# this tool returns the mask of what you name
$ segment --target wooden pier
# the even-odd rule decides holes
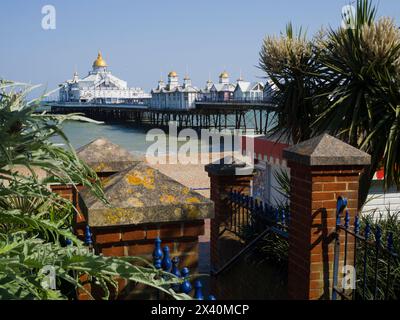
[[[259,102],[228,101],[224,102],[206,102],[198,101],[193,109],[186,110],[166,109],[150,108],[145,106],[123,105],[88,105],[48,103],[51,108],[51,113],[57,114],[82,113],[86,116],[93,119],[106,122],[115,121],[126,121],[163,127],[168,125],[170,121],[176,121],[178,128],[213,129],[221,131],[225,129],[240,129],[246,131],[253,130],[258,134],[266,134],[271,121],[275,106],[267,103]]]

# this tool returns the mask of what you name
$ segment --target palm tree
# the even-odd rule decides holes
[[[400,30],[390,18],[376,19],[377,9],[370,0],[357,0],[356,14],[345,17],[348,26],[321,32],[312,43],[306,64],[300,64],[293,70],[303,75],[304,82],[296,81],[297,85],[293,86],[293,79],[286,77],[287,70],[294,73],[289,62],[293,55],[290,50],[280,50],[281,56],[273,55],[279,45],[272,46],[267,38],[261,51],[261,61],[260,66],[276,84],[280,90],[275,94],[278,105],[278,114],[284,113],[293,120],[278,122],[278,129],[290,128],[293,138],[293,144],[326,132],[338,137],[350,144],[371,154],[373,162],[362,177],[360,185],[360,207],[365,202],[374,173],[383,166],[385,172],[385,189],[394,184],[400,186],[400,147],[398,138],[400,133]],[[270,66],[284,60],[286,68],[278,70],[279,77]],[[290,103],[291,109],[281,107],[287,104],[287,97],[297,97]],[[305,94],[301,94],[303,87],[312,88]],[[291,38],[288,34],[280,43],[288,42]],[[295,132],[306,132],[306,135],[296,135]]]
[[[355,16],[350,16],[349,28],[341,28],[337,30],[330,30],[325,41],[325,52],[319,57],[324,71],[333,75],[334,91],[325,93],[330,96],[327,104],[322,104],[314,124],[316,132],[327,131],[339,137],[350,144],[371,154],[372,158],[372,164],[364,174],[362,178],[360,200],[364,203],[372,179],[376,171],[382,167],[385,169],[385,188],[394,185],[400,185],[400,173],[399,169],[400,153],[399,145],[400,121],[400,31],[391,18],[384,18],[376,19],[377,8],[370,1],[364,0],[358,0]]]
[[[76,297],[76,290],[80,288],[90,294],[81,283],[82,276],[88,277],[104,290],[104,298],[110,298],[110,288],[117,287],[116,277],[124,278],[154,287],[180,299],[185,297],[170,290],[169,285],[178,281],[157,270],[149,262],[137,257],[118,258],[98,256],[91,252],[73,233],[70,228],[73,209],[72,204],[49,190],[48,183],[82,184],[89,188],[97,196],[105,201],[99,180],[94,171],[78,158],[61,128],[62,121],[74,119],[88,120],[77,115],[65,116],[54,116],[34,113],[40,101],[26,102],[26,95],[32,87],[1,80],[0,85],[0,299],[64,299]],[[55,271],[58,290],[54,290],[43,284],[46,276],[44,271],[50,265]],[[63,138],[67,148],[61,148],[51,142],[51,138],[57,135]],[[66,246],[67,238],[72,244]],[[28,88],[21,91],[14,91],[22,88]],[[72,292],[69,291],[68,287],[72,287]]]
[[[296,35],[290,22],[286,28],[286,32],[279,37],[273,37],[269,36],[264,40],[260,55],[259,67],[264,70],[275,86],[279,90],[271,91],[271,100],[277,107],[274,120],[275,125],[272,129],[273,134],[278,134],[283,138],[296,144],[301,141],[306,140],[311,136],[311,124],[315,116],[312,101],[312,97],[317,89],[315,79],[312,74],[316,68],[312,43],[306,39],[306,34],[301,28]]]

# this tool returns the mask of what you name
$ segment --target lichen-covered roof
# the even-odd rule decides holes
[[[213,203],[208,199],[193,191],[167,176],[143,163],[136,163],[129,168],[115,175],[104,181],[104,189],[106,197],[110,203],[107,205],[95,197],[87,190],[82,190],[81,195],[82,209],[87,216],[89,225],[93,227],[99,227],[121,225],[125,225],[193,220],[198,220],[212,217],[214,210]]]
[[[118,172],[126,169],[134,163],[139,162],[139,158],[134,156],[125,149],[118,145],[113,143],[105,138],[99,138],[77,149],[77,153],[78,157],[87,163],[92,169],[98,173],[103,173]]]

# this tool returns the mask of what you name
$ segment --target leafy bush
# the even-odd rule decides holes
[[[98,177],[95,172],[79,159],[60,127],[64,120],[76,120],[91,121],[78,115],[55,116],[34,113],[41,99],[26,102],[26,94],[34,88],[29,86],[0,80],[0,299],[61,299],[76,298],[76,289],[86,290],[80,282],[81,276],[87,277],[103,289],[105,299],[110,297],[110,288],[117,288],[117,277],[124,278],[157,288],[178,299],[187,298],[187,296],[176,294],[169,288],[170,283],[175,283],[179,280],[166,277],[164,272],[158,271],[149,263],[139,258],[118,258],[97,256],[86,248],[83,244],[71,231],[70,226],[74,208],[70,202],[51,192],[48,187],[50,183],[71,184],[81,184],[87,187],[99,198],[106,202]],[[43,285],[46,275],[44,271],[50,265],[56,272],[57,291]],[[51,138],[56,136],[62,137],[67,148],[61,148],[51,142]],[[64,245],[67,238],[73,243],[68,246]]]

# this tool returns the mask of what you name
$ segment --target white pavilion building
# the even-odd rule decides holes
[[[171,71],[168,75],[168,81],[166,85],[162,79],[158,83],[158,87],[151,91],[151,96],[150,105],[152,108],[167,109],[190,109],[195,107],[196,98],[197,98],[200,91],[197,87],[192,86],[192,82],[188,75],[185,76],[184,80],[182,85],[179,84],[179,80],[178,75],[175,71]]]
[[[59,97],[59,101],[65,103],[83,103],[116,104],[134,104],[151,98],[151,94],[147,94],[140,88],[128,88],[127,82],[120,79],[113,75],[107,70],[108,66],[102,56],[101,52],[99,52],[97,58],[93,63],[92,69],[86,77],[82,79],[79,78],[77,73],[75,72],[72,80],[69,80],[60,85]]]
[[[264,84],[260,82],[252,82],[244,81],[241,76],[237,81],[237,83],[235,89],[233,93],[233,100],[244,101],[248,100],[253,101],[262,101],[264,98]]]

